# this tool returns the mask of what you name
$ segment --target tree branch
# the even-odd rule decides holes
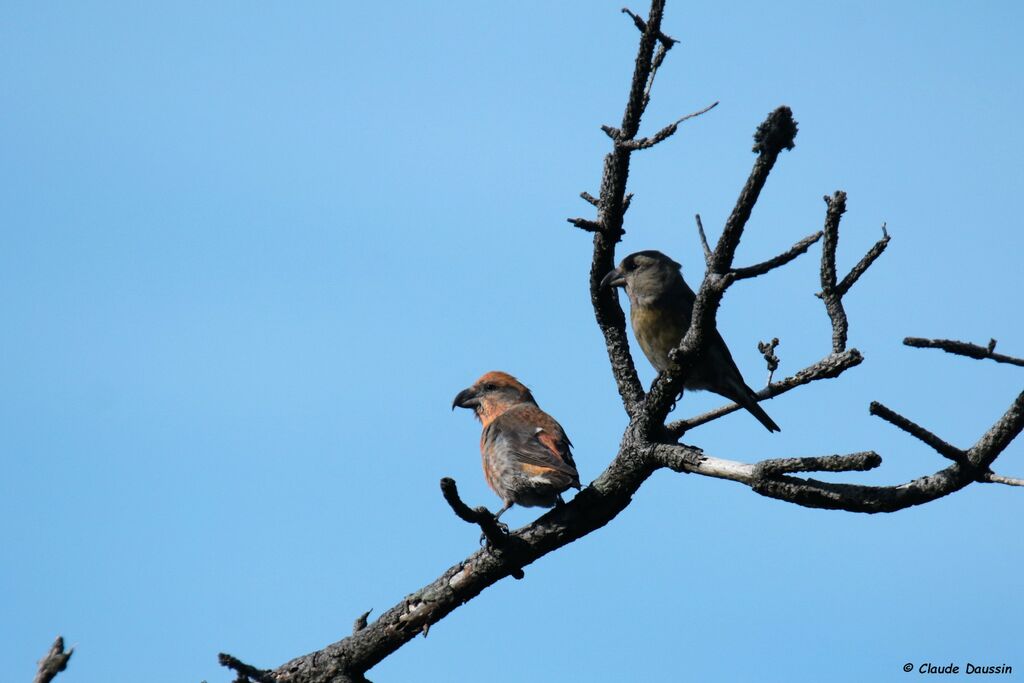
[[[871,247],[865,255],[851,270],[836,287],[837,294],[841,297],[845,295],[857,280],[884,251],[890,240],[884,222],[882,226],[883,237]]]
[[[758,154],[755,164],[730,216],[727,220],[714,252],[710,269],[713,273],[726,274],[731,268],[735,253],[747,222],[779,154],[784,150],[794,149],[797,125],[788,106],[781,106],[769,114],[765,121],[760,124],[754,135],[755,144],[752,150]]]
[[[780,342],[779,338],[775,337],[769,342],[759,342],[757,346],[765,361],[769,374],[767,383],[770,385],[775,371],[779,368],[780,360],[775,351]]]
[[[605,525],[627,506],[635,492],[654,470],[641,451],[634,448],[623,448],[604,472],[569,502],[551,510],[532,523],[511,533],[505,547],[498,554],[487,548],[480,549],[447,570],[435,581],[408,596],[365,628],[321,650],[290,661],[270,673],[278,683],[324,683],[336,681],[340,675],[359,676],[410,640],[491,585],[549,553]]]
[[[592,220],[579,217],[565,219],[570,223],[576,227],[588,232],[592,232],[595,233],[601,230],[600,224]]]
[[[460,519],[469,523],[478,525],[487,541],[491,546],[499,550],[506,546],[509,539],[507,529],[486,507],[471,508],[461,500],[458,493],[456,483],[453,479],[447,477],[440,479],[440,486],[445,500]],[[515,578],[522,578],[521,569],[519,575]]]
[[[867,451],[846,455],[837,455],[793,458],[771,459],[761,461],[754,466],[753,477],[757,480],[776,475],[797,472],[811,472],[822,471],[833,472],[856,471],[866,471],[878,467],[882,461],[881,457],[873,451]]]
[[[773,258],[752,266],[733,269],[733,273],[737,280],[755,277],[766,273],[774,269],[785,265],[807,251],[809,247],[821,239],[824,232],[820,231],[802,239],[787,251]]]
[[[774,383],[756,393],[758,400],[767,400],[814,381],[834,378],[863,361],[863,356],[855,348],[836,354],[832,354],[786,378]],[[671,438],[677,439],[689,430],[741,409],[739,405],[732,403],[691,418],[678,420],[668,424],[666,430]]]
[[[592,265],[590,275],[590,291],[596,319],[604,337],[614,378],[627,414],[632,418],[640,411],[645,395],[629,351],[625,327],[625,317],[617,298],[611,291],[600,287],[601,280],[614,266],[614,249],[624,233],[623,226],[624,215],[627,205],[625,189],[628,176],[631,150],[625,143],[635,138],[646,106],[653,75],[672,42],[666,43],[660,29],[665,0],[653,0],[647,22],[642,22],[643,30],[638,49],[630,91],[621,126],[615,131],[613,149],[604,159],[597,220],[601,229],[594,234]],[[661,50],[656,59],[654,55],[655,42],[662,40]]]
[[[845,351],[848,332],[848,322],[842,302],[842,297],[837,288],[836,263],[836,254],[841,216],[846,211],[846,192],[836,191],[832,197],[825,196],[824,199],[828,207],[826,214],[820,276],[822,290],[819,295],[823,300],[833,328],[833,352]]]
[[[758,275],[793,259],[823,235],[822,295],[833,324],[833,354],[760,392],[759,398],[769,398],[812,381],[837,376],[863,359],[856,349],[846,350],[846,319],[840,299],[885,248],[881,240],[840,283],[836,283],[835,258],[839,218],[845,208],[845,194],[837,192],[829,202],[825,231],[802,240],[786,253],[755,266],[733,270],[733,260],[745,225],[779,153],[792,148],[797,126],[788,107],[772,112],[754,135],[757,160],[713,251],[708,247],[699,216],[697,220],[708,267],[696,297],[689,330],[671,356],[675,367],[658,377],[645,395],[628,348],[623,311],[612,292],[598,285],[614,266],[615,246],[624,234],[623,223],[630,196],[625,192],[631,152],[647,143],[636,138],[657,71],[674,41],[660,31],[665,0],[653,0],[647,21],[626,10],[642,33],[628,99],[620,128],[602,127],[614,143],[604,159],[599,198],[582,192],[581,197],[597,209],[596,219],[569,219],[577,226],[594,233],[590,288],[596,321],[603,335],[617,387],[630,420],[614,458],[602,474],[567,503],[557,506],[520,530],[505,532],[487,508],[471,508],[459,498],[455,482],[446,478],[440,483],[447,502],[461,519],[480,526],[490,543],[449,568],[434,581],[402,599],[369,624],[364,613],[348,637],[269,671],[253,667],[225,654],[220,661],[238,672],[239,680],[266,683],[366,683],[365,672],[488,587],[509,576],[523,578],[522,567],[606,525],[628,506],[642,483],[659,467],[741,482],[762,495],[805,506],[866,512],[893,511],[932,500],[976,481],[1007,483],[1015,481],[992,473],[989,466],[1024,426],[1024,392],[997,423],[957,462],[946,469],[899,486],[884,487],[829,483],[795,477],[791,473],[861,471],[877,467],[882,459],[872,451],[842,455],[764,460],[750,464],[706,456],[699,448],[665,442],[665,418],[686,377],[699,360],[725,290],[738,278]],[[737,408],[732,406],[667,426],[679,433]],[[668,137],[669,126],[645,141]]]
[[[232,669],[238,674],[235,683],[248,683],[251,681],[258,683],[277,683],[271,671],[259,669],[255,667],[245,663],[229,654],[221,653],[218,656],[219,663],[224,667]]]
[[[694,448],[682,445],[658,444],[653,449],[652,460],[659,465],[681,472],[694,473],[743,483],[759,494],[806,507],[867,513],[892,512],[929,502],[957,491],[976,481],[998,481],[1005,484],[1015,480],[992,474],[988,468],[1010,442],[1024,429],[1024,392],[1021,392],[1006,412],[968,451],[965,463],[955,463],[935,473],[896,486],[874,486],[832,483],[765,472],[762,463],[750,464],[704,456],[698,465],[692,463]],[[811,467],[828,463],[845,464],[844,458],[849,458],[849,464],[856,464],[859,458],[866,469],[875,466],[876,453],[868,452],[851,456],[836,456],[839,460],[810,459]]]
[[[699,235],[705,259],[705,264],[706,268],[710,268],[712,257],[713,255],[708,242],[701,218],[700,214],[696,214],[695,217]]]
[[[75,649],[73,647],[65,652],[64,647],[64,641],[62,637],[58,636],[47,653],[38,663],[38,669],[33,683],[50,683],[57,674],[65,670],[68,662]]]
[[[982,474],[982,480],[991,483],[999,483],[1012,486],[1017,486],[1019,487],[1024,486],[1024,479],[1014,478],[999,475],[990,471]]]
[[[621,11],[631,17],[639,31],[643,34],[648,32],[647,22],[628,8],[623,8]],[[658,39],[666,49],[670,49],[675,44],[679,41],[666,35],[659,30],[656,35]]]
[[[675,133],[679,125],[687,120],[701,115],[709,111],[719,104],[717,101],[700,110],[689,114],[679,119],[660,130],[654,136],[623,142],[623,146],[634,151],[646,149],[650,148],[663,141]]]
[[[955,462],[964,463],[966,459],[966,453],[943,440],[934,434],[878,402],[873,401],[869,407],[870,414],[881,418],[917,438],[934,449],[943,456]]]
[[[354,621],[353,626],[353,633],[357,633],[367,627],[368,622],[368,618],[373,609],[364,612]]]
[[[687,377],[703,354],[706,331],[715,329],[715,316],[725,291],[736,277],[731,272],[733,259],[747,221],[772,168],[782,150],[793,149],[797,126],[788,107],[783,106],[770,113],[754,134],[755,145],[752,150],[758,154],[752,170],[732,212],[726,222],[694,302],[690,326],[679,345],[669,356],[675,365],[669,372],[659,374],[646,398],[645,407],[653,429],[655,425],[662,425],[675,399],[680,393]]]
[[[929,339],[914,337],[906,337],[903,342],[905,345],[917,348],[937,348],[949,353],[977,359],[989,359],[1001,363],[1006,363],[1024,367],[1024,359],[995,353],[996,340],[992,339],[986,347],[966,342],[942,339]]]
[[[818,295],[824,302],[833,327],[833,350],[837,352],[845,349],[848,335],[848,322],[842,299],[859,278],[884,251],[890,239],[883,223],[883,238],[876,242],[840,283],[837,284],[836,265],[836,254],[841,216],[846,210],[846,193],[838,190],[830,197],[826,195],[824,199],[828,206],[824,230],[824,239],[821,263],[821,291]]]

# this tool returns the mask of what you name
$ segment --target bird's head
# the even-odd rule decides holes
[[[483,375],[471,386],[458,393],[453,402],[452,409],[456,407],[472,409],[480,420],[486,424],[511,407],[523,403],[536,403],[529,389],[512,376],[502,371],[492,371]]]
[[[659,251],[647,250],[630,254],[623,259],[618,267],[608,273],[601,282],[601,287],[624,287],[631,299],[643,304],[652,302],[673,290],[682,281],[681,265]]]

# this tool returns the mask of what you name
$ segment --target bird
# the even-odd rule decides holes
[[[484,475],[489,486],[502,500],[504,506],[495,516],[496,520],[514,504],[526,507],[551,507],[562,503],[561,493],[570,488],[580,489],[580,480],[571,452],[572,444],[560,424],[538,406],[530,390],[510,374],[500,371],[492,371],[483,375],[471,386],[459,392],[453,401],[452,410],[457,407],[472,409],[482,424],[480,445]]]
[[[683,279],[680,264],[659,251],[647,250],[628,255],[601,282],[601,287],[624,287],[630,301],[630,318],[634,335],[648,360],[661,373],[670,367],[669,353],[678,346],[690,326],[695,294]],[[738,404],[752,414],[771,432],[782,430],[759,405],[755,393],[745,382],[723,338],[715,328],[706,335],[706,343],[703,356],[692,369],[684,384],[685,390],[710,390]]]

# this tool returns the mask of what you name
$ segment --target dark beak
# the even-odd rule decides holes
[[[613,287],[624,287],[626,283],[625,277],[620,269],[616,268],[608,273],[603,279],[600,285],[600,288]]]
[[[467,388],[458,393],[454,399],[452,405],[452,411],[455,407],[468,408],[474,408],[479,406],[479,401],[473,388]]]

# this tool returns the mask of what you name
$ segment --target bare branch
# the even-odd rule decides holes
[[[361,675],[410,640],[423,632],[424,627],[436,623],[490,586],[543,556],[604,526],[630,503],[633,495],[655,468],[639,449],[623,448],[604,472],[570,501],[551,510],[532,523],[511,533],[507,544],[498,554],[485,547],[448,569],[435,581],[406,597],[398,604],[383,613],[364,629],[318,651],[292,660],[272,671],[277,683],[325,683],[341,680],[362,680]]]
[[[774,352],[779,343],[779,339],[777,337],[768,342],[758,342],[757,348],[762,354],[765,360],[769,374],[767,384],[770,385],[775,371],[779,368],[780,360]]]
[[[880,403],[873,401],[870,405],[869,410],[870,414],[881,418],[917,438],[934,449],[943,456],[955,462],[965,463],[966,459],[966,453],[943,440],[931,432]]]
[[[1024,359],[995,353],[996,340],[992,339],[986,348],[972,343],[942,339],[929,339],[913,337],[906,337],[903,342],[905,345],[917,348],[937,348],[952,354],[960,355],[978,359],[989,359],[1001,363],[1006,363],[1019,366],[1024,366]]]
[[[828,483],[791,477],[770,478],[754,484],[752,489],[761,494],[805,506],[861,512],[891,512],[926,503],[959,490],[976,481],[985,480],[987,468],[1024,427],[1024,392],[1022,392],[1004,415],[978,441],[967,453],[967,460],[964,464],[955,463],[943,470],[898,486],[868,486]]]
[[[633,193],[625,193],[622,204],[622,213],[625,214],[628,210],[631,204],[633,197]]]
[[[367,627],[368,622],[368,618],[373,609],[363,612],[354,622],[353,627],[353,633],[357,633]]]
[[[236,658],[226,653],[220,653],[218,656],[219,663],[225,667],[234,670],[238,675],[235,683],[246,683],[249,681],[255,681],[258,683],[277,683],[278,681],[271,671],[259,669],[243,662]]]
[[[496,516],[485,507],[471,508],[461,500],[458,493],[456,483],[453,479],[447,477],[440,479],[440,486],[445,500],[459,518],[468,523],[478,525],[490,545],[501,550],[508,542],[508,532],[504,525],[499,522]]]
[[[878,467],[882,461],[881,457],[873,451],[865,451],[852,454],[794,458],[770,459],[761,461],[754,466],[753,476],[757,479],[785,473],[824,471],[832,472],[855,471],[866,471]]]
[[[762,189],[781,151],[792,149],[797,131],[797,125],[788,106],[781,106],[769,114],[765,121],[760,124],[754,136],[755,144],[752,150],[758,154],[755,164],[730,216],[727,220],[715,250],[710,271],[719,274],[725,274],[731,269],[735,252],[746,224]]]
[[[38,669],[33,683],[50,683],[57,674],[65,670],[69,659],[74,651],[74,647],[65,652],[64,647],[64,641],[62,637],[58,636],[47,653],[38,663]]]
[[[758,154],[750,175],[722,232],[694,302],[690,326],[679,345],[669,356],[677,366],[666,373],[661,373],[653,384],[645,402],[646,412],[653,424],[663,425],[668,412],[683,386],[685,379],[693,369],[703,352],[707,331],[715,329],[715,314],[725,291],[735,278],[731,272],[734,255],[747,221],[772,168],[781,150],[793,148],[797,126],[788,107],[782,106],[773,111],[758,128],[754,136],[755,144],[753,150]]]
[[[445,499],[459,518],[480,526],[490,543],[446,570],[442,575],[367,623],[368,613],[357,619],[351,635],[318,651],[297,658],[268,673],[222,654],[221,662],[239,672],[239,680],[268,683],[366,683],[365,672],[488,587],[509,576],[522,578],[524,566],[606,525],[628,506],[644,481],[660,467],[740,482],[762,495],[805,506],[867,512],[893,511],[936,499],[974,482],[1007,480],[992,473],[989,466],[1024,426],[1024,396],[957,462],[946,469],[899,486],[864,486],[823,482],[791,476],[795,472],[868,470],[882,462],[874,451],[843,455],[765,460],[750,464],[706,456],[699,448],[664,442],[664,419],[686,376],[698,362],[724,292],[741,274],[770,269],[798,256],[797,247],[771,261],[735,271],[732,264],[742,233],[779,152],[792,148],[797,128],[789,109],[783,106],[771,113],[755,134],[757,160],[713,252],[697,218],[708,267],[694,303],[690,329],[671,356],[675,367],[657,377],[648,396],[640,383],[628,348],[623,311],[613,293],[599,284],[614,265],[615,247],[624,234],[624,214],[632,197],[625,192],[632,150],[672,134],[667,127],[647,140],[636,141],[655,75],[674,41],[660,31],[664,0],[653,0],[647,21],[626,10],[642,33],[628,99],[620,128],[601,127],[613,139],[612,150],[605,156],[599,197],[581,193],[597,210],[596,219],[568,219],[594,236],[589,288],[597,323],[603,334],[617,388],[630,419],[614,459],[600,476],[567,503],[558,505],[527,526],[509,533],[485,507],[471,508],[460,499],[453,479],[440,481]],[[764,388],[758,398],[768,398],[815,380],[837,376],[863,360],[857,349],[846,350],[846,321],[840,298],[885,247],[881,242],[837,285],[835,262],[839,217],[845,208],[845,194],[837,192],[830,204],[825,230],[803,248],[824,235],[822,266],[823,297],[834,325],[833,354],[789,378]],[[732,405],[690,420],[672,423],[679,433],[737,408]],[[838,337],[829,297],[834,299],[842,316],[842,336]],[[829,219],[834,217],[834,228],[829,236]]]
[[[845,295],[857,280],[884,251],[890,240],[890,237],[886,229],[884,222],[882,226],[883,237],[871,247],[865,255],[851,270],[836,287],[837,294],[841,297]]]
[[[569,218],[565,220],[570,223],[579,228],[589,232],[599,232],[601,229],[601,225],[595,221],[588,219],[580,218]]]
[[[607,470],[570,502],[551,511],[533,523],[511,534],[508,546],[499,554],[483,548],[445,572],[442,576],[383,614],[377,621],[342,641],[283,665],[272,673],[277,682],[363,681],[362,673],[405,643],[492,584],[542,556],[603,526],[628,505],[639,486],[658,466],[741,482],[761,494],[809,507],[869,512],[892,511],[934,500],[976,481],[994,481],[987,468],[1024,425],[1024,392],[1009,411],[972,448],[976,465],[958,463],[933,475],[898,486],[878,487],[828,483],[788,476],[781,472],[815,470],[842,471],[875,467],[879,456],[870,452],[844,456],[766,461],[754,465],[705,456],[699,449],[681,445],[643,442],[642,427],[630,425],[619,452]],[[855,349],[829,358],[857,357]]]
[[[759,494],[807,507],[867,513],[892,512],[929,502],[957,491],[976,481],[998,481],[1005,484],[1013,481],[990,472],[988,468],[1009,443],[1024,429],[1024,392],[1022,392],[1006,412],[976,443],[968,452],[964,463],[955,463],[935,473],[896,486],[872,486],[832,483],[778,474],[767,476],[763,469],[758,477],[760,464],[750,464],[701,455],[699,464],[692,463],[694,449],[684,445],[656,444],[651,459],[658,464],[676,471],[694,473],[743,483]],[[864,465],[872,465],[873,460],[869,454],[854,454],[864,456]]]
[[[671,49],[671,44],[662,43],[658,47],[652,61],[651,67],[643,93],[641,106],[645,111],[648,106],[656,75],[667,54],[668,50]]]
[[[702,466],[707,459],[701,448],[684,444],[655,443],[650,446],[647,453],[648,460],[656,467],[664,467],[679,473],[688,473],[696,471],[699,467],[702,474],[707,474],[707,470]]]
[[[848,321],[842,302],[842,297],[837,290],[836,261],[836,254],[841,216],[846,211],[846,192],[836,191],[831,198],[825,195],[824,199],[828,206],[826,214],[821,262],[821,296],[833,326],[833,352],[842,352],[846,347],[848,328]]]
[[[883,253],[890,239],[884,223],[882,227],[883,238],[876,242],[843,280],[837,284],[836,265],[836,254],[841,216],[846,210],[846,192],[836,190],[832,197],[826,195],[824,199],[828,206],[825,223],[823,248],[821,262],[821,291],[818,295],[824,302],[833,327],[833,350],[838,352],[845,349],[848,333],[848,322],[842,299],[865,271]]]
[[[737,280],[755,277],[787,264],[806,251],[823,236],[823,232],[819,231],[802,239],[787,251],[773,258],[752,266],[732,269]]]
[[[702,109],[687,115],[670,124],[659,131],[655,135],[650,137],[642,138],[623,143],[627,148],[635,151],[650,148],[663,141],[675,133],[679,125],[687,120],[701,115],[718,105],[717,101]]]
[[[693,473],[740,482],[751,486],[762,478],[793,472],[829,471],[834,472],[871,470],[881,464],[881,457],[873,451],[860,452],[851,454],[794,458],[770,459],[751,464],[707,456],[701,450],[691,446],[659,443],[652,448],[651,459],[659,466],[683,473]]]
[[[675,41],[665,41],[660,28],[665,4],[665,0],[652,0],[649,16],[643,27],[627,104],[622,121],[621,130],[623,139],[634,139],[639,129],[640,121],[647,104],[644,94],[649,90],[649,81],[664,57],[664,52],[657,61],[654,57],[655,41],[661,41],[663,50],[668,50]]]
[[[702,222],[700,214],[696,214],[695,217],[698,230],[699,236],[704,254],[706,267],[710,267],[713,253],[710,248]]]
[[[998,483],[1013,486],[1017,486],[1019,487],[1024,486],[1024,479],[1014,478],[999,475],[990,471],[982,475],[982,481],[990,483]]]
[[[771,384],[755,394],[759,401],[769,399],[813,381],[834,378],[863,361],[863,357],[857,349],[852,349],[836,354],[832,354],[789,377]],[[697,416],[669,423],[665,428],[672,438],[678,438],[687,431],[740,409],[737,404],[732,403]]]
[[[1002,418],[967,451],[967,460],[976,467],[987,469],[995,459],[1024,428],[1024,392],[1018,395],[1010,409],[1006,412]]]
[[[638,15],[627,8],[622,8],[622,12],[630,16],[633,20],[636,26],[641,33],[647,33],[647,23]],[[670,49],[675,44],[680,42],[666,35],[659,30],[657,34],[658,39],[666,49]]]
[[[599,287],[604,275],[614,267],[614,246],[622,239],[624,214],[628,203],[625,191],[628,176],[631,151],[621,143],[635,138],[646,106],[646,97],[651,76],[664,57],[665,43],[655,60],[654,47],[661,34],[660,29],[665,0],[652,0],[649,18],[643,24],[644,30],[639,44],[629,96],[620,128],[614,131],[615,145],[604,161],[597,220],[602,229],[594,233],[593,254],[590,276],[591,299],[598,325],[604,336],[614,378],[625,409],[631,418],[640,412],[645,396],[630,353],[625,328],[625,317],[617,298],[610,290]]]
[[[606,125],[602,125],[601,130],[606,133],[607,136],[614,141],[618,141],[622,134],[621,130],[612,126]]]

